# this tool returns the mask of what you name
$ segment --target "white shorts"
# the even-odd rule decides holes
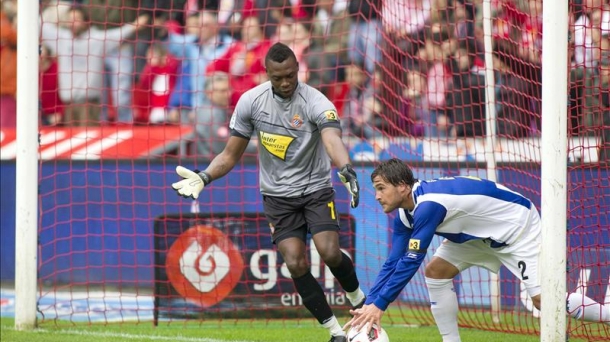
[[[497,274],[502,264],[506,267],[519,279],[523,282],[530,296],[533,297],[541,293],[539,278],[539,261],[541,242],[541,226],[539,213],[536,208],[532,206],[527,224],[520,236],[518,242],[508,246],[499,248],[491,248],[488,241],[482,240],[473,240],[460,244],[445,239],[433,255],[439,257],[454,265],[460,272],[472,266],[481,266]]]

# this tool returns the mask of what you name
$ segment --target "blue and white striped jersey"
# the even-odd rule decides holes
[[[401,208],[394,222],[391,251],[378,276],[376,281],[367,298],[367,304],[373,303],[383,311],[395,299],[417,271],[425,257],[427,248],[436,234],[456,243],[462,243],[475,239],[486,239],[491,247],[502,247],[516,242],[528,223],[529,212],[532,205],[531,201],[522,195],[494,182],[473,177],[457,176],[416,182],[413,187],[414,210],[410,212]]]

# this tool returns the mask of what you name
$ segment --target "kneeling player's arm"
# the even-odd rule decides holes
[[[392,246],[389,255],[377,277],[375,282],[368,295],[365,304],[371,304],[376,300],[380,292],[392,276],[400,259],[405,255],[407,245],[412,233],[412,229],[407,227],[403,224],[398,216],[397,216],[394,223],[394,227],[392,235]]]
[[[400,293],[416,273],[423,261],[426,255],[428,246],[429,246],[439,224],[443,221],[446,214],[446,208],[435,202],[427,201],[419,204],[414,213],[413,231],[408,242],[407,252],[398,262],[392,275],[380,292],[374,303],[379,308],[383,310],[392,302],[397,298]]]
[[[419,253],[407,252],[407,254],[397,263],[393,273],[379,293],[379,294],[373,303],[381,310],[386,310],[389,304],[393,302],[415,274],[424,260],[426,253]]]

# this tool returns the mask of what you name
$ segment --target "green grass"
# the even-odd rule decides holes
[[[315,320],[310,318],[286,319],[265,318],[261,313],[260,319],[204,317],[200,320],[186,320],[161,321],[158,327],[154,327],[152,322],[96,323],[71,322],[66,320],[50,320],[40,323],[40,328],[32,331],[14,331],[14,318],[0,317],[0,342],[74,342],[78,341],[111,342],[129,341],[216,342],[227,341],[256,342],[303,341],[301,342],[328,341],[328,332],[319,326]],[[499,325],[493,323],[487,311],[463,309],[459,312],[461,326],[473,326],[481,329],[460,328],[462,342],[537,342],[541,340],[536,333],[539,329],[538,319],[522,312],[505,311],[501,313]],[[382,322],[392,342],[410,341],[423,342],[440,342],[441,338],[429,310],[420,308],[401,306],[395,306],[388,309]],[[570,320],[570,342],[610,341],[610,327],[602,324],[583,323]],[[519,334],[491,331],[489,329],[518,332]],[[339,322],[348,322],[349,316],[339,317]]]
[[[93,324],[74,324],[66,322],[45,322],[40,329],[26,332],[13,330],[14,320],[9,318],[1,318],[1,342],[73,342],[92,341],[96,342],[141,341],[146,342],[157,341],[194,342],[246,341],[253,342],[298,341],[328,341],[329,337],[326,330],[318,327],[313,320],[306,320],[294,321],[289,320],[265,321],[248,320],[237,323],[233,321],[195,322],[174,322],[170,324],[164,323],[154,328],[151,323],[130,323],[101,325]],[[394,325],[383,326],[388,333],[392,342],[408,341],[427,342],[437,342],[441,340],[438,332],[435,326],[423,327],[409,327]],[[462,340],[470,342],[538,342],[540,337],[486,331],[471,329],[461,329]]]

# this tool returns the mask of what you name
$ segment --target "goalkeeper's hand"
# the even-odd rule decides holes
[[[185,198],[189,198],[197,199],[200,193],[206,185],[210,183],[211,179],[206,173],[202,172],[192,171],[186,168],[181,166],[177,166],[176,171],[179,176],[184,179],[172,184],[172,188],[176,190],[179,195]]]
[[[348,191],[351,195],[351,207],[356,208],[359,203],[359,183],[358,185],[357,175],[350,164],[345,164],[338,173],[338,175],[341,181],[346,187]]]

